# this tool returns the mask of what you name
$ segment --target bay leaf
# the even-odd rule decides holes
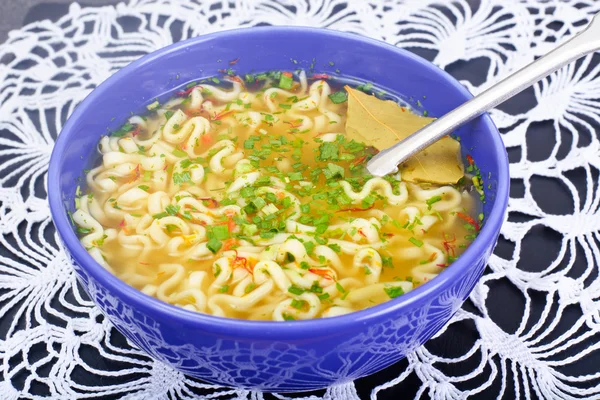
[[[382,100],[345,85],[345,89],[348,93],[348,106],[346,126],[346,137],[358,141],[382,150],[391,146],[432,122],[435,119],[414,114],[409,108],[403,107],[390,100]],[[429,182],[443,184],[454,184],[464,176],[464,168],[461,157],[460,148],[460,143],[450,137],[446,137],[420,152],[404,163],[401,167],[402,179],[411,182]]]

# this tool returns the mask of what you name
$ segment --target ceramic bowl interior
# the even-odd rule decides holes
[[[509,180],[507,156],[499,134],[487,114],[457,130],[465,154],[470,153],[482,171],[486,201],[483,205],[486,221],[478,237],[460,258],[436,278],[407,294],[383,304],[345,316],[310,321],[262,322],[225,319],[191,312],[163,303],[128,286],[97,264],[80,244],[66,213],[73,211],[75,190],[81,183],[82,172],[97,158],[96,146],[101,135],[120,126],[132,112],[139,112],[156,97],[164,101],[173,91],[189,82],[218,74],[216,70],[229,68],[229,60],[240,59],[232,68],[241,74],[259,71],[308,69],[314,59],[317,72],[335,75],[338,69],[343,76],[363,82],[372,82],[414,104],[418,102],[432,115],[442,115],[472,97],[457,81],[428,62],[406,51],[356,35],[318,29],[290,27],[265,27],[216,33],[177,43],[141,58],[116,73],[92,92],[74,111],[59,136],[50,161],[48,190],[52,216],[65,250],[71,257],[80,281],[92,299],[119,330],[153,357],[191,375],[219,384],[269,391],[300,391],[320,388],[371,374],[398,360],[435,334],[461,305],[479,278],[496,241],[507,205]]]

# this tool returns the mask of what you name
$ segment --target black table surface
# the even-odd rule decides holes
[[[24,0],[20,1],[2,0],[0,4],[0,42],[5,42],[9,30],[21,28],[24,24],[45,19],[56,20],[67,13],[70,0],[55,0],[51,2],[42,0]],[[524,307],[524,300],[508,281],[499,281],[494,289],[494,298],[488,304],[489,313],[500,327],[508,332],[513,332],[518,326]],[[454,323],[444,335],[427,343],[427,348],[437,355],[451,357],[456,354],[463,354],[462,349],[468,349],[479,336],[472,321]],[[549,229],[534,235],[527,245],[531,251],[521,254],[520,264],[529,265],[529,270],[536,271],[545,267],[556,255],[560,247],[560,238]],[[542,208],[560,214],[566,204],[571,204],[571,198],[551,181],[540,179],[535,185],[536,199]],[[360,379],[355,382],[360,398],[368,399],[373,388],[394,379],[404,371],[408,364],[405,359],[373,376]],[[412,372],[403,382],[378,394],[378,399],[412,399],[423,382]],[[527,147],[530,159],[544,158],[550,144],[541,139],[553,131],[553,125],[549,122],[531,125],[529,135],[540,139],[535,146]],[[529,89],[503,104],[499,109],[515,115],[522,110],[531,108],[536,103],[533,91]],[[460,65],[450,66],[447,70],[457,78],[479,84],[485,79],[484,72],[487,68],[477,68],[476,62],[470,64],[468,69]],[[563,373],[576,375],[600,370],[600,354],[593,353],[573,366],[567,366]],[[510,260],[514,245],[501,238],[495,252],[503,258]],[[569,327],[568,321],[578,317],[582,311],[572,308],[564,310],[565,316],[557,329],[565,332]],[[501,383],[498,379],[492,386],[472,398],[477,399],[497,398]],[[531,315],[541,315],[545,302],[542,296],[532,296]],[[517,180],[511,180],[511,196],[522,197],[523,184]],[[462,372],[473,370],[479,360],[471,360],[454,365]],[[586,186],[584,173],[572,175],[571,181],[580,189]],[[119,1],[79,1],[82,6],[114,5]],[[574,269],[582,271],[586,266],[585,257],[577,257]],[[513,386],[509,384],[503,398],[512,399],[516,397]],[[82,376],[80,382],[89,385],[102,385],[99,381]],[[17,388],[21,387],[26,376],[16,376],[13,385]],[[475,314],[479,312],[467,301],[464,307]],[[431,55],[426,52],[414,51],[423,57],[431,59]],[[509,159],[516,159],[521,156],[509,150]],[[519,221],[522,216],[510,215],[508,220]],[[0,327],[11,322],[0,317]],[[508,369],[508,382],[512,382],[512,372]],[[105,364],[101,368],[111,368]],[[267,394],[265,398],[274,398]]]

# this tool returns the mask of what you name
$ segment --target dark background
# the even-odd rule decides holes
[[[31,22],[45,19],[56,20],[67,13],[70,0],[0,0],[0,44],[6,40],[10,31]],[[494,295],[487,305],[490,317],[506,332],[514,332],[519,324],[524,308],[525,300],[520,291],[507,281],[497,281],[490,289]],[[529,250],[521,255],[519,267],[526,271],[537,272],[544,268],[556,257],[562,236],[546,227],[538,226],[530,238],[523,241],[523,247]],[[464,354],[464,349],[469,349],[479,337],[477,330],[471,320],[452,324],[444,335],[427,343],[427,349],[437,355],[451,357]],[[533,193],[539,206],[547,212],[554,214],[571,213],[573,208],[571,196],[555,182],[541,178],[531,183]],[[551,120],[531,124],[526,136],[535,142],[528,143],[528,159],[533,160],[545,159],[553,144],[553,128]],[[404,360],[376,375],[358,380],[355,385],[361,398],[368,399],[373,387],[394,379],[404,371],[408,363]],[[446,69],[457,78],[470,81],[477,85],[484,81],[488,66],[474,60],[468,66],[458,63],[450,65]],[[398,385],[379,393],[378,399],[412,399],[422,384],[419,378],[413,373]],[[593,353],[575,364],[567,366],[560,371],[568,375],[590,374],[600,370],[600,355]],[[516,114],[532,108],[536,103],[532,90],[527,90],[500,107],[503,111]],[[561,322],[555,331],[563,332],[572,326],[572,322],[581,315],[581,310],[576,307],[565,309]],[[544,293],[530,293],[532,301],[530,313],[534,316],[540,315],[545,304]],[[495,253],[505,259],[511,259],[515,244],[501,238]],[[468,360],[451,366],[459,375],[475,369],[479,360]],[[482,399],[497,398],[501,383],[498,378],[491,387],[473,398]],[[509,361],[504,399],[515,399],[514,382]],[[574,170],[568,177],[582,193],[585,193],[585,175]],[[80,1],[81,7],[111,5],[118,4],[118,0]],[[522,197],[524,188],[520,180],[511,180],[511,197]],[[575,275],[586,267],[586,257],[578,253],[573,270]],[[93,386],[103,384],[96,376],[80,376],[78,382]],[[509,221],[523,221],[529,219],[524,214],[511,213]],[[513,162],[521,159],[521,155],[509,148],[509,157]],[[410,48],[425,58],[431,59],[431,54]],[[467,302],[464,308],[477,314],[477,310]],[[18,381],[26,377],[15,377],[14,386],[19,387]],[[477,8],[478,0],[468,1]],[[491,361],[500,366],[496,355]],[[591,344],[600,338],[590,338]],[[522,386],[522,379],[516,378]],[[44,396],[43,389],[38,394]],[[535,391],[530,393],[535,399]],[[111,368],[104,364],[102,368]],[[594,181],[599,180],[595,174]],[[274,398],[267,395],[267,399]]]

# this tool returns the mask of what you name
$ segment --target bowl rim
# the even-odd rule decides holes
[[[132,73],[139,67],[171,53],[223,37],[239,37],[267,31],[271,34],[306,34],[340,38],[352,42],[357,42],[391,51],[420,64],[425,70],[441,76],[456,90],[468,99],[473,97],[455,78],[432,63],[408,51],[378,40],[355,34],[321,28],[286,26],[241,28],[216,32],[172,44],[141,57],[118,71],[100,84],[83,100],[69,117],[55,143],[49,163],[47,189],[52,219],[66,249],[80,266],[111,293],[142,312],[152,315],[159,314],[159,319],[175,321],[191,328],[197,328],[204,331],[247,337],[276,337],[280,339],[306,336],[307,331],[314,336],[339,331],[345,326],[371,325],[382,319],[396,315],[420,302],[426,301],[432,294],[443,292],[481,255],[489,244],[494,241],[503,221],[509,197],[509,167],[507,154],[499,132],[487,113],[480,116],[482,127],[491,132],[496,161],[500,167],[497,178],[497,186],[495,202],[477,238],[453,264],[433,279],[403,295],[372,307],[337,317],[291,321],[255,321],[221,317],[185,310],[147,295],[125,283],[96,262],[80,243],[70,223],[64,208],[59,189],[60,171],[59,166],[76,122],[83,113],[116,82]]]

